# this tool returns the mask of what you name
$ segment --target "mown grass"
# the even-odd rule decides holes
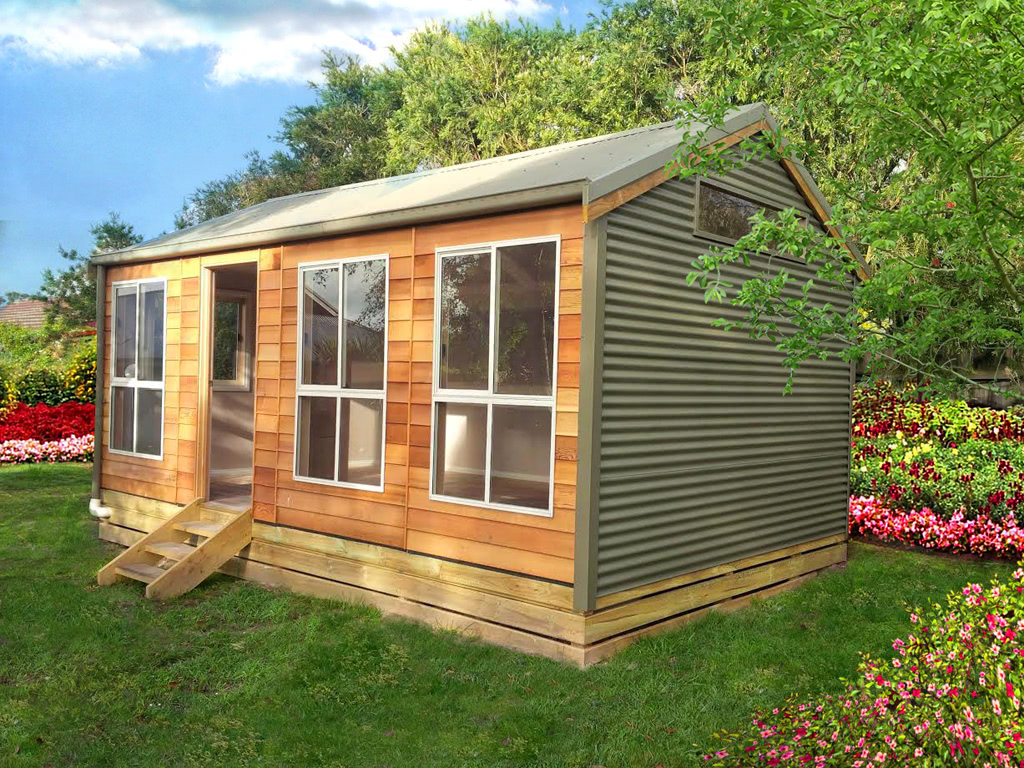
[[[87,510],[89,468],[66,465],[0,468],[0,766],[679,766],[699,764],[694,743],[711,747],[713,731],[741,725],[753,709],[774,705],[792,691],[837,691],[840,677],[854,672],[859,652],[889,653],[891,640],[909,630],[903,603],[924,604],[971,580],[987,580],[1006,567],[853,545],[849,566],[731,616],[714,615],[670,633],[638,643],[606,663],[584,672],[380,616],[373,610],[271,590],[219,576],[183,598],[163,605],[143,600],[140,584],[95,587],[93,573],[118,550],[97,540]]]

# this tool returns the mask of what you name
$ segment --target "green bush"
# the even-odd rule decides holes
[[[83,403],[92,403],[95,399],[96,370],[97,358],[95,344],[79,351],[73,358],[63,375],[64,395],[64,400]]]
[[[17,382],[17,394],[19,401],[31,406],[41,403],[51,406],[57,405],[64,401],[66,391],[61,377],[54,370],[45,369],[29,370]]]
[[[52,337],[41,330],[27,329],[0,322],[0,420],[4,419],[14,402],[20,401],[30,405],[44,403],[51,406],[66,402],[92,403],[95,395],[96,351],[95,336],[71,335]]]
[[[0,367],[0,421],[3,421],[18,402],[17,390],[15,382],[12,376],[5,370]]]

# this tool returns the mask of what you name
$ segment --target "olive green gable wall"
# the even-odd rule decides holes
[[[701,289],[685,285],[693,260],[711,244],[694,235],[695,180],[665,182],[589,225],[594,269],[584,291],[584,335],[586,340],[588,289],[591,303],[590,371],[585,349],[581,403],[581,465],[587,452],[589,491],[581,490],[580,522],[596,526],[577,545],[577,609],[593,608],[593,597],[846,531],[848,483],[851,367],[836,359],[803,364],[791,395],[782,395],[787,372],[781,365],[781,355],[770,342],[752,340],[743,332],[724,332],[711,326],[713,319],[742,314],[728,305],[705,305]],[[729,174],[724,184],[780,207],[794,206],[812,218],[812,212],[780,164],[756,160]],[[732,266],[724,277],[737,285],[764,266],[766,258],[754,258],[750,267]],[[811,294],[841,307],[850,300],[847,293],[820,289]],[[792,262],[786,266],[799,279],[812,275],[806,266]]]

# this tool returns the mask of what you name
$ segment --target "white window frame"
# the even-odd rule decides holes
[[[302,263],[298,264],[296,339],[296,385],[293,472],[293,479],[299,482],[383,493],[385,488],[389,325],[390,321],[390,254],[385,253],[349,258],[342,258]],[[338,476],[340,459],[338,447],[341,427],[341,399],[374,399],[382,401],[381,436],[381,483],[374,485],[309,477],[299,474],[300,402],[302,396],[334,397],[336,401],[336,421],[334,457],[334,477]],[[385,266],[384,331],[384,352],[382,390],[373,390],[345,388],[341,386],[345,350],[341,342],[344,319],[344,266],[367,261],[383,261]],[[339,337],[336,385],[319,385],[303,384],[303,313],[304,300],[303,289],[305,272],[334,268],[339,269]]]
[[[560,305],[561,238],[559,234],[506,240],[437,248],[435,254],[433,361],[431,412],[429,498],[436,501],[493,510],[547,517],[553,517],[556,428],[556,415]],[[499,276],[497,272],[497,252],[499,248],[538,243],[555,243],[554,317],[552,363],[552,390],[549,396],[495,394],[495,357],[497,345],[497,325]],[[486,390],[445,389],[440,386],[441,312],[442,260],[447,257],[485,253],[490,251],[490,292],[491,310],[489,314],[488,386]],[[551,445],[548,504],[546,509],[490,502],[493,409],[494,405],[503,406],[548,407],[551,413]],[[484,500],[475,500],[443,495],[435,492],[437,411],[439,403],[473,404],[487,406],[487,420],[485,437]]]
[[[248,327],[249,314],[253,303],[253,293],[246,291],[219,289],[215,291],[214,304],[219,300],[233,301],[239,304],[239,333],[241,340],[236,339],[236,348],[235,353],[236,363],[234,380],[211,378],[212,386],[214,391],[225,391],[248,392],[251,388],[251,348],[253,340],[249,338]],[[213,376],[213,364],[212,357],[214,350],[211,350],[211,377]],[[216,312],[214,311],[212,321],[215,325],[216,319]],[[216,328],[214,328],[214,342]]]
[[[107,434],[108,450],[112,454],[130,456],[158,461],[163,461],[166,405],[167,335],[167,308],[168,302],[166,277],[116,281],[111,282],[111,347],[109,396],[110,414],[110,428]],[[140,357],[139,353],[142,336],[139,327],[141,316],[141,285],[160,284],[163,292],[163,338],[161,376],[159,381],[140,380],[135,377],[116,377],[117,353],[117,288],[131,286],[136,288],[135,362],[138,371]],[[138,389],[152,389],[161,391],[160,433],[159,440],[160,451],[157,455],[113,448],[114,410],[114,387],[129,388],[133,390],[133,446],[137,445],[138,417]]]

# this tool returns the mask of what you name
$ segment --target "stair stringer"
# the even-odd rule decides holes
[[[146,544],[160,543],[168,541],[180,541],[182,533],[174,528],[175,523],[195,517],[200,511],[202,499],[195,499],[165,521],[158,527],[130,547],[100,569],[97,573],[97,584],[102,585],[109,585],[126,578],[116,573],[117,567],[140,564],[150,564],[156,556],[146,550]]]
[[[217,532],[198,545],[195,549],[184,558],[168,568],[165,574],[148,584],[145,597],[155,599],[169,599],[188,592],[203,581],[250,543],[252,536],[252,510],[248,509],[227,523]]]

